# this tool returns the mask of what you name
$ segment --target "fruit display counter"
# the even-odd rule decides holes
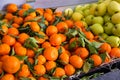
[[[89,3],[76,5],[71,7],[61,7],[62,11],[58,8],[50,8],[34,7],[27,3],[22,4],[19,7],[17,4],[13,3],[6,4],[4,8],[1,8],[5,11],[0,12],[0,80],[43,80],[88,80],[93,79],[99,76],[111,71],[116,68],[120,68],[120,30],[120,4],[119,0],[98,0],[100,1]],[[29,0],[32,1],[34,0]]]

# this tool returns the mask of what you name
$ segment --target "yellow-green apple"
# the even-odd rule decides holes
[[[82,10],[83,5],[82,7],[82,5],[77,5],[76,7],[75,5],[74,11],[77,11]]]
[[[107,8],[105,3],[99,3],[96,8],[95,15],[99,16],[103,16],[106,12],[106,8]]]
[[[120,0],[113,0],[116,1],[119,3],[120,3]]]
[[[93,17],[92,22],[93,24],[98,23],[102,25],[103,25],[104,21],[103,17],[99,16],[95,17]]]
[[[105,40],[108,36],[106,33],[101,33],[100,36]]]
[[[113,34],[120,37],[120,24],[117,24],[113,27],[112,32]]]
[[[73,13],[73,9],[72,8],[68,8],[64,10],[64,15],[70,17],[71,17]]]
[[[108,6],[109,4],[112,0],[103,0],[103,3],[107,4],[105,5]]]
[[[92,15],[88,15],[85,19],[85,20],[88,25],[92,25],[92,23],[94,16]]]
[[[106,42],[110,44],[112,48],[113,47],[118,47],[120,43],[120,38],[116,36],[109,36],[106,38]]]
[[[94,24],[91,26],[90,25],[90,30],[96,35],[98,35],[104,32],[104,30],[101,24],[96,23]]]
[[[103,25],[104,31],[105,33],[109,35],[113,34],[112,33],[112,30],[114,26],[114,24],[110,22],[106,22],[108,23],[105,23],[104,27]]]
[[[83,9],[83,14],[85,17],[89,15],[90,15],[90,10],[89,9],[85,9],[84,11]]]
[[[120,11],[120,4],[119,3],[115,1],[111,1],[107,7],[108,13],[111,15],[115,14],[115,13]]]
[[[115,14],[111,17],[111,19],[112,23],[117,24],[119,24],[120,22],[120,12]]]
[[[92,3],[90,6],[90,13],[91,15],[95,15],[95,12],[98,4],[96,3]]]
[[[78,12],[74,12],[72,15],[72,19],[75,21],[78,21],[82,19],[83,17],[83,15]]]
[[[107,14],[103,16],[104,22],[106,23],[107,22],[111,22],[111,16]]]

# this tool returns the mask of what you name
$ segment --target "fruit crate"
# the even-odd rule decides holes
[[[89,70],[89,72],[85,73],[82,72],[78,74],[76,74],[70,77],[65,79],[66,80],[82,80],[79,78],[87,77],[85,76],[90,76],[96,73],[104,73],[102,74],[101,75],[105,75],[105,74],[110,72],[115,69],[120,69],[120,58],[116,59],[115,59],[108,63],[102,64],[101,66],[93,68],[94,69]],[[96,79],[91,79],[94,80],[98,80]],[[110,77],[110,75],[107,76]],[[112,76],[112,75],[111,74],[111,76]],[[101,77],[102,77],[103,76],[101,76]],[[113,75],[113,77],[114,77],[114,76]],[[103,77],[103,79],[104,79],[104,78]],[[101,80],[101,79],[100,78],[100,80]],[[100,76],[100,75],[99,75],[99,76]]]

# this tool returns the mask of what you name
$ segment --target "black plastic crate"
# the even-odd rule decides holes
[[[96,73],[105,73],[103,75],[107,73],[112,71],[114,69],[120,69],[120,58],[116,59],[115,59],[109,63],[104,64],[100,65],[102,66],[96,67],[93,69],[92,69],[87,73],[85,73],[81,72],[80,74],[76,74],[70,77],[65,79],[66,80],[80,80],[80,78],[82,78],[86,76],[90,76]],[[91,79],[93,80],[97,80],[97,78],[95,79]],[[107,80],[106,78],[105,80]],[[112,75],[111,74],[111,76],[112,76]],[[102,76],[101,75],[101,77],[102,77]],[[113,75],[113,77],[114,77],[114,76]]]

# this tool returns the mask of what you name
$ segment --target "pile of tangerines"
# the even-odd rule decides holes
[[[120,56],[120,49],[111,47],[108,43],[99,41],[99,36],[94,36],[92,32],[86,30],[82,21],[74,21],[71,19],[65,17],[62,13],[63,12],[53,12],[55,11],[49,8],[46,9],[40,8],[33,9],[29,4],[23,4],[19,10],[17,4],[10,4],[6,6],[6,13],[0,16],[0,69],[0,80],[44,80],[61,79],[66,76],[67,77],[73,75],[79,70],[87,72],[89,71],[86,66],[93,66],[89,69],[100,66],[102,63],[106,63],[111,61],[112,58],[119,58]]]

